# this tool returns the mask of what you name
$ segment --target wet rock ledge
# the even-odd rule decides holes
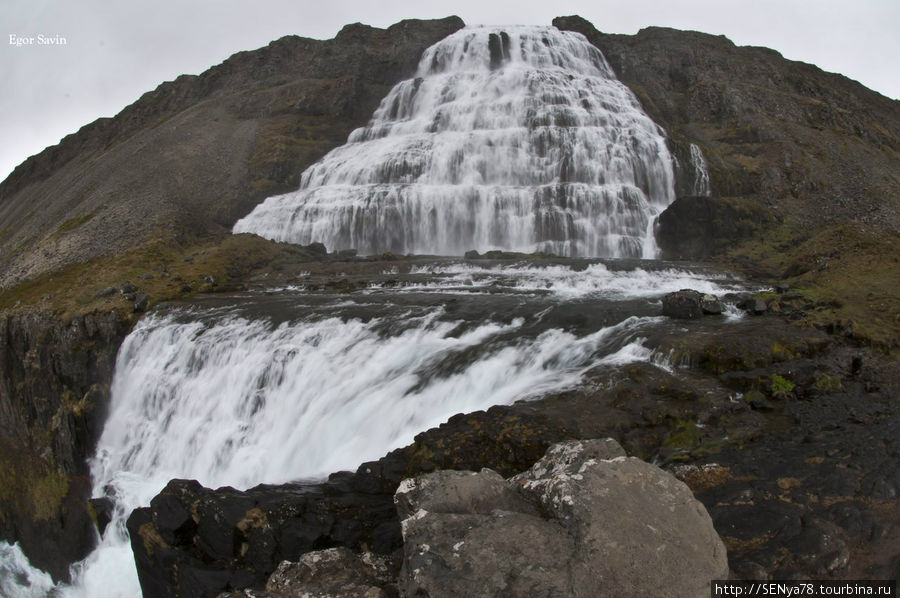
[[[686,485],[659,468],[626,454],[614,439],[565,442],[553,445],[542,459],[524,473],[505,479],[493,470],[435,472],[402,481],[393,499],[402,522],[402,548],[389,557],[366,551],[359,555],[345,548],[332,548],[306,553],[295,563],[283,561],[266,582],[265,591],[243,590],[221,594],[221,598],[247,596],[282,598],[311,595],[378,598],[393,596],[594,596],[600,593],[628,598],[672,592],[682,597],[706,596],[710,580],[728,576],[725,547],[713,528],[711,518]],[[162,520],[170,498],[150,508]],[[247,516],[264,525],[264,513]]]

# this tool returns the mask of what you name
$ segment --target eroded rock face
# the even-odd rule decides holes
[[[900,199],[896,180],[889,179],[895,169],[900,126],[898,103],[840,75],[824,72],[813,65],[787,60],[774,50],[758,47],[738,47],[723,36],[649,26],[632,36],[602,33],[582,17],[572,16],[553,19],[556,28],[581,32],[602,51],[620,80],[632,89],[651,118],[666,130],[678,167],[676,186],[677,196],[694,196],[691,144],[701,149],[709,170],[709,182],[714,199],[702,198],[685,202],[660,222],[662,231],[671,225],[676,237],[694,228],[698,243],[664,234],[659,244],[672,257],[720,251],[727,243],[728,235],[710,226],[716,222],[742,237],[773,216],[788,216],[810,228],[845,219],[897,229]],[[735,200],[723,204],[721,198]]]
[[[725,251],[773,224],[774,218],[766,208],[748,199],[729,199],[687,196],[678,198],[660,214],[656,238],[665,257],[672,259],[689,259],[704,258]]]
[[[644,596],[649,595],[708,596],[709,580],[728,577],[726,551],[703,505],[695,500],[688,487],[668,473],[639,459],[629,458],[614,440],[570,441],[555,445],[530,470],[507,481],[494,472],[439,472],[403,482],[395,495],[404,537],[404,562],[399,583],[403,595],[462,596],[485,595],[524,596]]]
[[[50,572],[56,580],[68,578],[68,564],[85,557],[94,546],[96,533],[88,503],[91,487],[86,459],[92,454],[105,417],[116,353],[130,326],[122,314],[112,311],[86,314],[64,322],[50,314],[22,313],[0,317],[0,540],[19,542],[32,564]]]

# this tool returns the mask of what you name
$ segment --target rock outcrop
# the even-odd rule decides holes
[[[261,486],[242,492],[230,488],[206,489],[195,481],[173,480],[151,502],[150,507],[135,510],[127,522],[143,594],[147,598],[173,596],[212,597],[227,589],[262,586],[282,561],[299,561],[304,554],[323,548],[344,547],[389,555],[400,547],[402,540],[390,490],[386,491],[370,476],[345,473],[332,476],[328,482],[314,485]]]
[[[627,457],[615,440],[574,441],[555,445],[529,470],[507,481],[489,469],[478,473],[450,471],[434,473],[402,483],[396,495],[404,539],[404,560],[399,584],[402,596],[463,596],[482,595],[525,596],[620,596],[624,598],[668,594],[687,597],[708,596],[710,580],[728,577],[726,552],[703,505],[696,500],[688,487],[664,471],[638,459]]]
[[[313,596],[384,598],[391,596],[592,596],[603,595],[631,597],[669,593],[685,597],[709,595],[709,580],[728,577],[726,551],[706,511],[683,482],[642,460],[627,457],[616,440],[567,441],[553,446],[531,469],[507,480],[489,468],[478,473],[467,471],[441,471],[402,481],[394,497],[403,533],[402,560],[368,552],[356,553],[344,547],[308,552],[295,562],[283,561],[267,580],[264,591],[250,590],[221,594],[218,598]]]
[[[667,257],[682,259],[699,259],[726,252],[746,240],[762,234],[766,227],[774,224],[775,216],[764,206],[747,200],[689,196],[677,198],[660,216],[657,240],[660,248]]]
[[[86,461],[92,454],[105,418],[116,353],[131,324],[114,311],[83,315],[65,323],[51,315],[30,313],[0,316],[0,539],[19,543],[34,565],[46,570],[57,579],[67,579],[69,564],[86,556],[93,547],[96,533],[87,501],[92,490]]]
[[[841,75],[827,73],[812,65],[788,60],[769,48],[737,47],[725,37],[657,27],[644,28],[633,36],[602,33],[582,17],[572,16],[553,19],[557,28],[581,32],[603,53],[621,81],[632,89],[649,115],[665,129],[678,162],[676,194],[681,197],[697,195],[691,145],[696,145],[705,155],[714,202],[691,200],[672,204],[673,214],[660,217],[661,245],[671,257],[695,257],[720,252],[738,239],[760,232],[759,222],[788,221],[799,238],[809,235],[812,229],[849,220],[888,230],[900,229],[900,184],[894,175],[900,143],[900,102],[886,98]],[[711,228],[706,221],[726,224],[720,229]],[[686,209],[698,219],[681,217]]]
[[[706,294],[690,289],[682,289],[682,290],[669,293],[662,298],[662,312],[664,316],[680,319],[693,319],[708,315],[717,315],[723,313],[724,307],[720,300],[714,295]]]

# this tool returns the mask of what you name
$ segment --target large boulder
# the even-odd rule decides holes
[[[766,208],[746,199],[699,197],[688,196],[678,198],[660,214],[656,238],[664,257],[671,259],[696,259],[718,254],[757,234],[773,222],[774,216]]]
[[[545,456],[528,471],[507,480],[487,469],[479,473],[442,471],[403,482],[395,495],[404,538],[404,560],[398,587],[403,595],[460,596],[485,595],[524,596],[645,596],[649,595],[708,596],[710,580],[728,577],[727,553],[704,507],[693,496],[688,487],[668,473],[637,458],[629,458],[615,441],[608,439],[559,443],[550,448]]]
[[[723,313],[724,307],[717,297],[713,295],[701,293],[695,290],[683,289],[665,295],[662,300],[663,312],[664,316],[681,319],[695,319],[703,316]]]

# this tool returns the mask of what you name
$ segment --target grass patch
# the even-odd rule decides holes
[[[69,490],[69,479],[67,475],[56,468],[52,462],[41,458],[29,449],[16,447],[8,439],[0,439],[0,522],[10,518],[14,520],[29,519],[33,521],[45,521],[59,516],[62,504]]]
[[[131,315],[132,304],[118,291],[103,297],[98,296],[99,291],[112,287],[117,289],[128,282],[150,296],[150,306],[162,301],[178,299],[224,287],[242,279],[251,272],[268,267],[277,267],[279,263],[307,261],[313,257],[300,246],[269,241],[250,234],[233,235],[224,234],[218,237],[181,245],[162,242],[151,243],[128,251],[120,255],[95,258],[85,263],[73,264],[0,292],[0,311],[36,309],[53,312],[64,320],[95,310],[121,309]]]
[[[814,383],[814,387],[818,390],[826,392],[840,390],[842,387],[842,382],[840,377],[836,375],[830,375],[826,374],[817,378]]]
[[[52,471],[37,479],[31,489],[31,503],[34,520],[50,520],[58,515],[62,502],[68,492],[69,481],[67,476],[57,471]]]
[[[772,377],[770,388],[771,393],[775,397],[786,397],[795,389],[796,385],[790,380],[779,375],[775,374]]]
[[[791,223],[784,223],[767,231],[765,237],[746,242],[728,254],[723,264],[741,270],[752,277],[784,281],[790,284],[790,293],[798,295],[815,306],[807,311],[801,323],[833,331],[837,330],[859,342],[893,352],[900,347],[900,231],[877,229],[851,223],[842,223],[823,229],[812,235]]]

